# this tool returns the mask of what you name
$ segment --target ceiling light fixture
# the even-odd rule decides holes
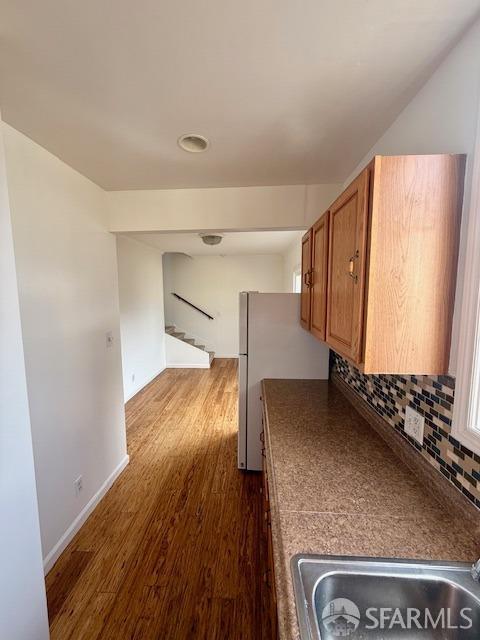
[[[220,244],[222,240],[222,236],[221,235],[209,234],[200,234],[200,236],[205,244],[211,246]]]
[[[185,151],[192,153],[198,153],[203,152],[209,147],[209,142],[207,138],[203,136],[196,134],[183,134],[177,141],[179,146]]]

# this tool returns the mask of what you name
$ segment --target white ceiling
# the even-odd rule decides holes
[[[293,184],[342,181],[424,81],[480,9],[480,0],[204,0],[81,0],[0,0],[0,93],[3,118],[106,189],[122,189]],[[204,154],[188,154],[176,147],[177,136],[194,131],[209,137],[212,147]]]
[[[220,245],[210,246],[205,245],[197,233],[163,233],[124,234],[157,248],[164,252],[176,252],[185,253],[191,256],[220,255],[247,255],[282,254],[296,241],[298,242],[305,231],[262,231],[258,232],[237,232],[219,233],[224,237]]]

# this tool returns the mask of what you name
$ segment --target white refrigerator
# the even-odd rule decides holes
[[[300,293],[270,293],[242,292],[239,296],[239,411],[238,441],[238,469],[257,471],[262,469],[261,441],[262,423],[261,382],[264,378],[296,379],[328,379],[329,359],[329,350],[327,346],[316,339],[300,326]]]

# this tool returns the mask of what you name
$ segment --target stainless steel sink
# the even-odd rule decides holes
[[[471,565],[462,563],[332,556],[296,555],[291,560],[298,620],[302,640],[335,640],[340,637],[348,637],[354,640],[370,639],[383,640],[480,640],[480,585],[471,576]]]

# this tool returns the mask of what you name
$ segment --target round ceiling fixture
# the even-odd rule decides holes
[[[222,241],[222,237],[221,235],[209,234],[201,234],[200,236],[205,244],[210,246],[217,245]]]
[[[196,134],[183,134],[178,140],[178,145],[184,150],[191,153],[198,153],[203,152],[209,147],[209,142],[207,138],[203,136]]]

